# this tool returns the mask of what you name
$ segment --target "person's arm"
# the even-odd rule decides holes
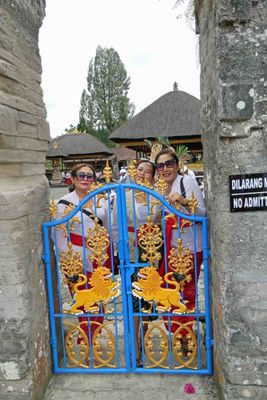
[[[201,216],[205,216],[206,214],[206,210],[203,196],[198,184],[196,180],[190,176],[189,177],[188,175],[183,177],[183,182],[185,190],[186,195],[184,198],[180,193],[176,192],[171,192],[167,197],[167,201],[174,206],[178,204],[179,204],[184,208],[187,213],[191,213],[191,211],[189,207],[189,200],[192,196],[193,192],[198,204],[195,213],[195,214]]]

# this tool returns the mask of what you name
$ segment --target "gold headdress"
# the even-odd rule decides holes
[[[181,145],[177,146],[177,148],[172,147],[170,142],[168,138],[163,136],[158,136],[157,140],[154,143],[150,140],[145,139],[144,141],[147,146],[151,149],[151,153],[149,159],[150,161],[155,162],[155,159],[157,155],[164,147],[167,148],[175,153],[179,161],[179,166],[182,170],[185,161],[188,159],[188,147]]]

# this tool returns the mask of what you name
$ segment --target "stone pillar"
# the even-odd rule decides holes
[[[45,155],[48,147],[49,131],[41,86],[41,62],[38,47],[38,33],[45,13],[45,0],[1,0],[0,5],[0,189],[0,267],[1,271],[0,288],[0,335],[1,339],[0,354],[0,400],[41,400],[51,370],[49,346],[49,332],[44,272],[44,268],[41,257],[43,253],[41,223],[48,218],[49,187],[45,174]]]
[[[229,188],[229,175],[267,172],[267,55],[266,51],[267,35],[267,0],[201,0],[197,2],[200,36],[201,82],[201,115],[204,152],[205,196],[210,224],[212,309],[214,336],[214,356],[215,374],[219,388],[221,399],[267,399],[267,335],[266,322],[267,300],[267,275],[266,271],[267,255],[267,211],[230,213]]]

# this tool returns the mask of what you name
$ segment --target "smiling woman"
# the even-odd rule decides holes
[[[77,213],[77,218],[75,219],[68,237],[65,236],[64,230],[53,230],[52,237],[58,252],[59,259],[63,253],[68,251],[69,244],[71,244],[74,253],[79,253],[84,265],[84,273],[89,281],[95,268],[94,264],[90,257],[90,250],[84,245],[85,235],[90,229],[94,229],[98,226],[104,227],[109,232],[110,227],[109,224],[108,203],[106,199],[101,198],[99,202],[99,207],[95,208],[94,200],[92,197],[84,206],[81,212]],[[82,163],[73,167],[71,171],[71,178],[74,186],[74,190],[61,198],[58,202],[58,206],[57,219],[61,219],[69,213],[73,206],[77,206],[87,195],[90,190],[93,183],[95,182],[96,176],[94,168],[90,164]],[[70,292],[73,294],[73,288],[72,283],[75,283],[76,275],[72,276],[66,276],[69,283]],[[90,335],[91,339],[98,324],[93,324],[90,330]],[[102,323],[104,317],[92,317],[92,321]],[[87,325],[82,323],[81,327],[88,335],[88,329]],[[112,252],[112,245],[108,248],[109,256]],[[105,266],[110,267],[110,256]],[[78,319],[82,322],[86,320],[81,317]]]

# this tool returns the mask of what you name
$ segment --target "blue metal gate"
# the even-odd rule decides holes
[[[183,214],[166,201],[159,185],[157,191],[133,183],[129,184],[108,184],[93,191],[78,205],[51,203],[50,210],[52,220],[43,224],[44,254],[48,294],[53,364],[55,373],[121,373],[126,372],[149,373],[196,374],[210,374],[212,370],[209,286],[207,218],[194,215],[195,202],[192,198],[192,214]],[[186,229],[191,231],[193,248],[189,249],[183,242]],[[203,243],[203,261],[197,250],[198,235]]]

